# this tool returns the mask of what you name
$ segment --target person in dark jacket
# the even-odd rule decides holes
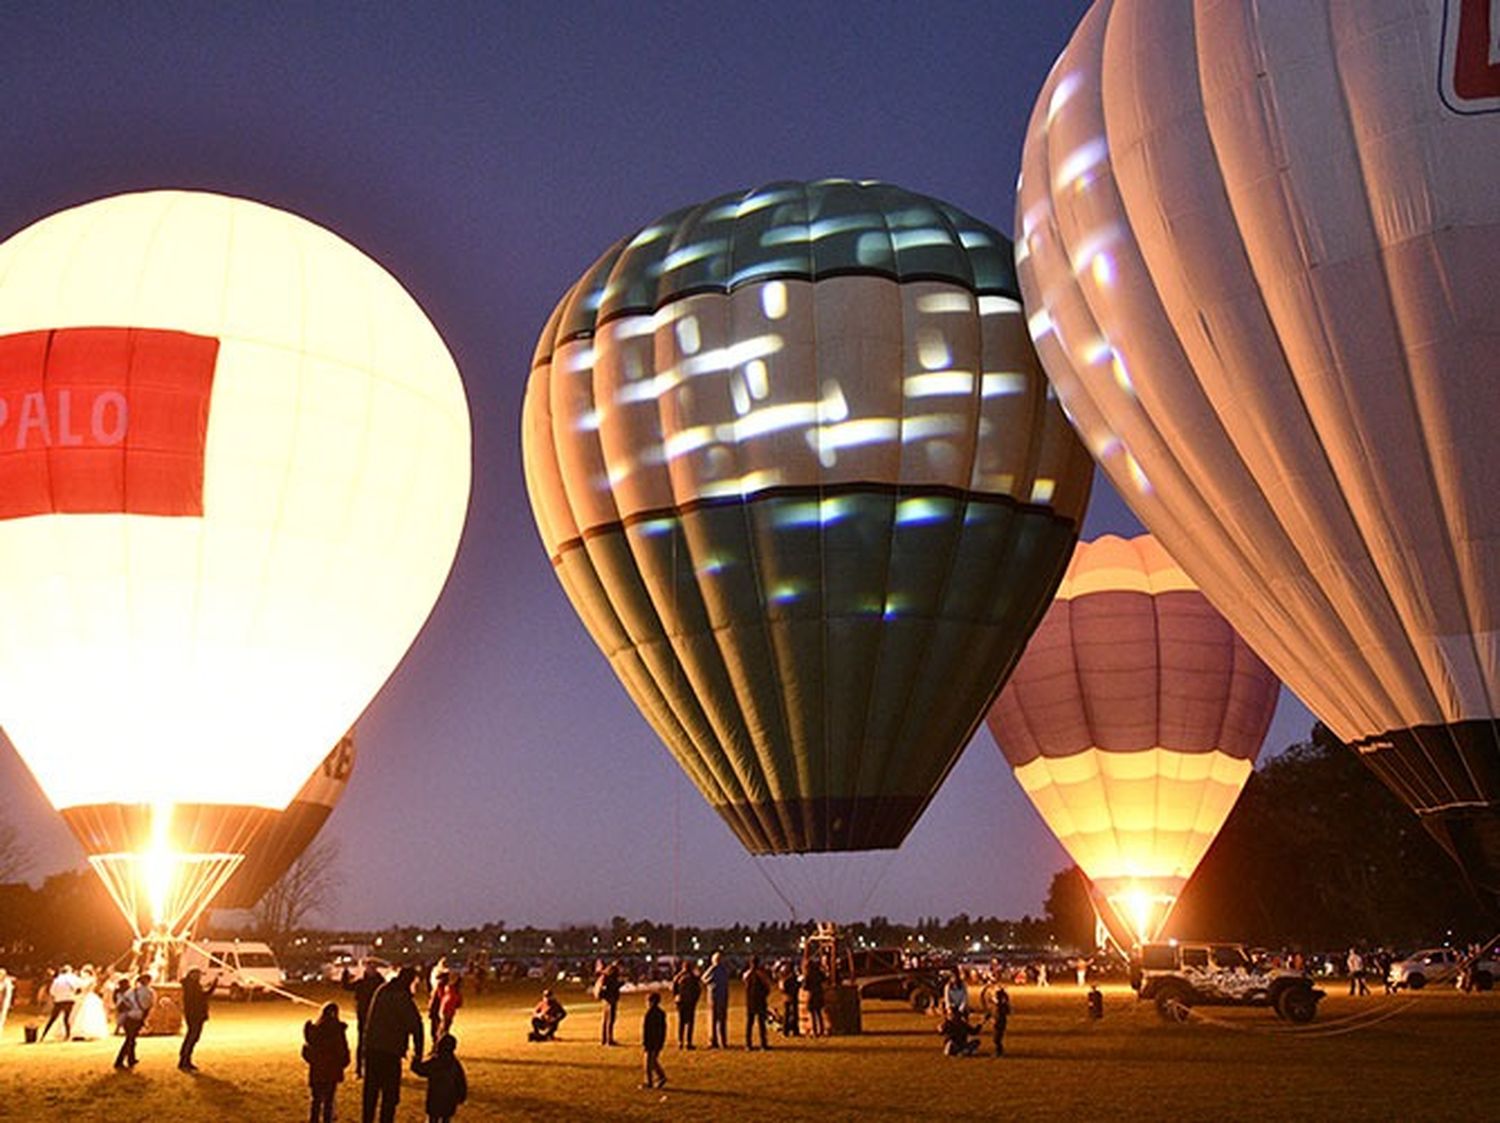
[[[350,1059],[346,1024],[339,1019],[339,1006],[331,1002],[324,1006],[317,1020],[304,1023],[302,1056],[308,1065],[308,1077],[311,1096],[309,1123],[333,1123],[337,1085],[343,1081]]]
[[[703,986],[695,964],[690,961],[684,964],[672,981],[672,991],[677,1012],[678,1030],[678,1048],[695,1049],[693,1040],[696,1009],[702,995]]]
[[[1002,986],[997,988],[993,998],[992,1025],[994,1056],[999,1057],[1004,1055],[1004,1039],[1011,1010],[1011,1003],[1006,989]],[[1094,1009],[1092,994],[1099,994],[1096,987],[1090,996],[1090,1010]],[[1102,994],[1100,1000],[1100,1016],[1102,1016]]]
[[[428,1081],[425,1105],[429,1123],[449,1123],[460,1105],[467,1100],[467,1082],[463,1067],[456,1055],[456,1038],[450,1034],[445,1034],[437,1040],[432,1057],[425,1059],[415,1058],[411,1066],[414,1072]]]
[[[357,1036],[355,1061],[357,1078],[363,1076],[364,1064],[365,1023],[373,996],[385,980],[377,968],[366,960],[360,979],[353,980],[346,968],[341,980],[342,988],[354,993]]]
[[[382,985],[374,994],[366,1022],[362,1123],[376,1123],[377,1107],[379,1111],[379,1123],[394,1123],[396,1108],[399,1101],[403,1059],[410,1041],[414,1048],[414,1057],[419,1058],[423,1055],[424,1031],[423,1020],[412,993],[417,972],[409,966],[403,966],[395,977]]]
[[[804,960],[802,971],[802,987],[804,1001],[809,1014],[811,1035],[816,1038],[826,1035],[824,1012],[826,975],[817,956],[809,955]]]
[[[783,1005],[781,1023],[782,1036],[800,1036],[799,1000],[801,985],[795,962],[788,962],[783,964],[781,971],[780,987],[783,997]]]
[[[208,1019],[208,997],[218,986],[217,978],[205,989],[202,985],[200,968],[193,968],[182,978],[181,1005],[183,1018],[186,1028],[179,1054],[179,1069],[190,1072],[198,1071],[193,1061],[193,1052],[201,1037],[204,1025]]]
[[[645,1062],[645,1077],[643,1088],[665,1087],[667,1078],[660,1062],[660,1055],[665,1045],[667,1034],[666,1013],[661,1009],[659,992],[651,991],[647,998],[647,1006],[642,1025],[642,1039]]]
[[[598,974],[595,985],[595,994],[601,1003],[601,1045],[612,1046],[617,1044],[614,1033],[619,1001],[623,985],[619,963],[612,963]]]
[[[761,965],[757,956],[751,956],[748,967],[743,976],[746,1008],[746,1050],[754,1050],[753,1035],[755,1027],[759,1026],[760,1045],[761,1049],[770,1049],[767,1034],[767,1022],[769,1011],[769,1000],[772,987],[770,977]]]

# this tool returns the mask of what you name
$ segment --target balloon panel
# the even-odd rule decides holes
[[[1126,499],[1235,626],[1309,706],[1424,815],[1468,820],[1500,798],[1493,727],[1500,677],[1496,623],[1500,479],[1488,426],[1500,403],[1492,369],[1500,315],[1492,296],[1500,243],[1500,122],[1481,98],[1457,105],[1452,78],[1461,46],[1449,16],[1487,12],[1484,2],[1179,6],[1102,0],[1090,12],[1044,88],[1029,131],[1020,192],[1018,266],[1040,352],[1064,404]],[[1500,849],[1492,850],[1487,878],[1500,887]]]
[[[43,220],[0,245],[0,386],[7,424],[0,426],[0,473],[46,463],[52,490],[8,493],[44,509],[0,519],[0,710],[13,741],[51,801],[60,808],[126,803],[281,807],[399,661],[446,577],[463,523],[469,480],[469,422],[461,384],[447,350],[423,312],[387,272],[338,237],[299,218],[242,200],[185,192],[154,192],[102,200]],[[50,340],[55,353],[37,365],[36,340]]]
[[[672,215],[608,251],[559,305],[537,350],[523,421],[528,486],[541,535],[571,600],[636,702],[713,805],[753,852],[896,846],[920,813],[1028,634],[1072,544],[1092,470],[1047,393],[1027,341],[1002,236],[941,204],[885,186],[832,182],[771,186]]]

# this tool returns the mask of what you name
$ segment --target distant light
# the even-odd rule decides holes
[[[679,346],[685,355],[694,355],[701,349],[701,336],[698,318],[694,315],[687,315],[676,323],[676,335]]]

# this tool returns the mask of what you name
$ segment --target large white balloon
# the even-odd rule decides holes
[[[0,620],[0,720],[44,791],[93,854],[138,851],[146,837],[188,852],[242,847],[255,815],[216,822],[203,808],[281,809],[402,659],[446,579],[464,522],[470,479],[470,430],[463,386],[447,348],[419,306],[389,273],[341,238],[303,219],[253,202],[200,193],[162,191],[108,198],[45,218],[0,245]]]
[[[1039,352],[1075,424],[1128,502],[1242,635],[1313,710],[1372,765],[1481,881],[1500,888],[1500,752],[1495,723],[1500,697],[1500,463],[1494,454],[1493,419],[1500,414],[1500,302],[1500,67],[1495,66],[1490,0],[1245,0],[1098,0],[1050,75],[1030,123],[1019,195],[1018,270]]]

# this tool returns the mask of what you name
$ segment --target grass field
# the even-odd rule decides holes
[[[469,1001],[455,1026],[472,1093],[458,1119],[845,1119],[992,1118],[1261,1120],[1310,1119],[1479,1119],[1495,1117],[1495,1046],[1500,1034],[1500,993],[1465,995],[1434,989],[1393,999],[1329,997],[1312,1026],[1293,1030],[1263,1010],[1206,1010],[1213,1020],[1168,1026],[1124,989],[1108,991],[1103,1022],[1087,1021],[1081,992],[1074,987],[1015,988],[1006,1058],[945,1059],[932,1020],[892,1003],[866,1003],[864,1036],[816,1041],[774,1039],[771,1053],[668,1050],[663,1059],[670,1081],[666,1091],[640,1090],[639,1027],[643,998],[627,994],[621,1005],[621,1047],[598,1046],[596,1007],[580,990],[560,995],[572,1013],[558,1043],[529,1045],[524,1038],[535,987],[509,987]],[[117,1041],[19,1044],[25,1017],[13,1014],[0,1047],[0,1118],[131,1123],[229,1122],[306,1119],[305,1069],[299,1057],[301,1024],[310,1009],[279,1000],[245,1007],[217,1001],[197,1058],[203,1071],[192,1077],[175,1070],[177,1039],[141,1039],[141,1067],[131,1074],[110,1068]],[[408,1076],[398,1119],[423,1120],[421,1081]],[[358,1119],[358,1086],[351,1082],[340,1088],[340,1119]],[[743,1030],[737,994],[731,1009],[731,1030]],[[314,999],[348,997],[313,989]]]

